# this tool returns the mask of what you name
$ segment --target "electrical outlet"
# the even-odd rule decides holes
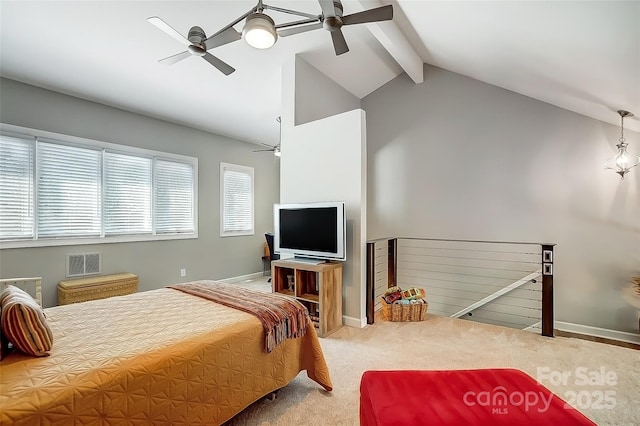
[[[181,277],[185,277],[186,275],[186,270],[185,268],[181,268],[180,271],[180,275]]]

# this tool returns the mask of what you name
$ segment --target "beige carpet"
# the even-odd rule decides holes
[[[556,374],[567,372],[571,374],[564,385],[551,383],[548,379],[538,379],[541,383],[567,401],[573,393],[582,397],[572,405],[599,425],[640,425],[640,351],[599,343],[562,337],[546,338],[533,333],[475,323],[470,321],[429,316],[426,321],[414,323],[396,323],[380,321],[363,329],[345,327],[321,341],[334,385],[334,392],[326,393],[303,372],[285,388],[279,391],[275,401],[260,400],[229,421],[227,425],[358,425],[359,384],[362,373],[368,369],[428,369],[517,368],[537,379],[538,368]],[[602,368],[617,375],[616,384],[600,384],[579,385],[581,376],[596,374]],[[600,400],[605,407],[614,403],[616,407],[596,409],[592,406],[608,391],[608,401]]]

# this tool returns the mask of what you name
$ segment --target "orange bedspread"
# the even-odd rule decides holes
[[[288,339],[269,354],[264,352],[264,333],[260,321],[249,314],[171,289],[166,288],[124,296],[45,309],[55,339],[50,357],[32,358],[13,353],[0,362],[0,424],[132,424],[214,425],[221,424],[261,397],[288,384],[300,371],[307,370],[307,375],[328,390],[332,387],[328,369],[314,328],[310,326],[304,337]]]

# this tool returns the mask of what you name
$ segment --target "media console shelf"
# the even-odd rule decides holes
[[[310,264],[300,262],[284,260],[279,260],[271,262],[272,274],[272,292],[284,294],[294,298],[306,306],[319,336],[324,337],[334,332],[342,326],[342,263],[334,263]]]

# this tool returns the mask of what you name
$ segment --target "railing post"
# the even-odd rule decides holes
[[[553,265],[554,261],[554,244],[542,244],[542,336],[554,337],[554,311],[553,288],[553,279],[554,269]]]
[[[375,301],[375,242],[367,242],[366,247],[366,310],[367,324],[373,324],[375,312],[374,313]]]
[[[397,238],[393,238],[388,240],[388,287],[392,287],[397,285]]]

